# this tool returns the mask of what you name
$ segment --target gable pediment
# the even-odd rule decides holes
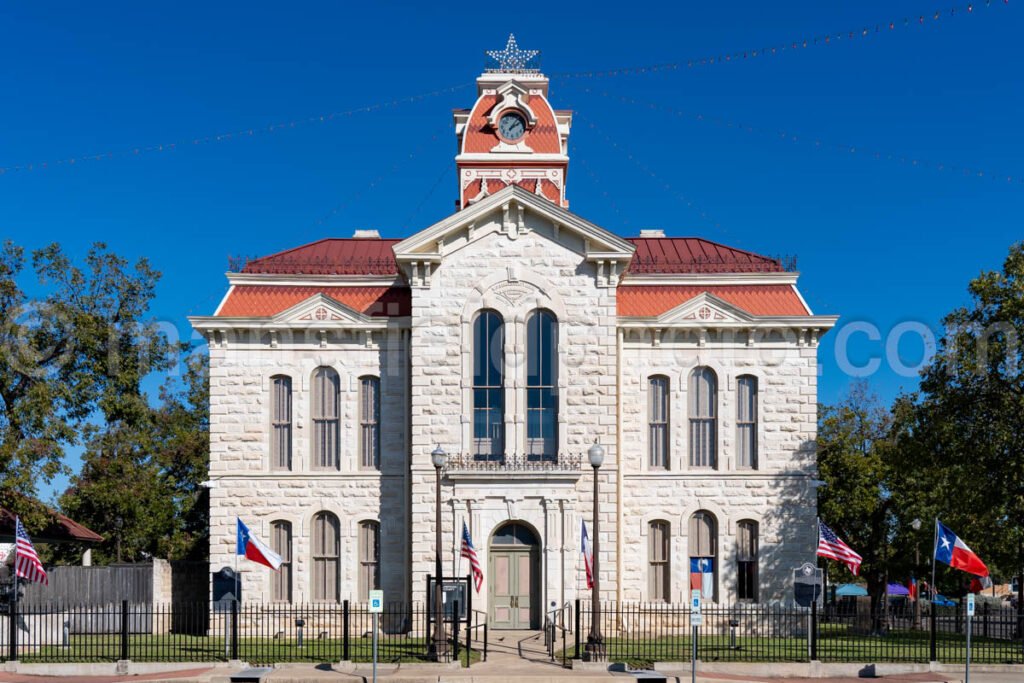
[[[636,248],[633,244],[542,197],[514,185],[499,191],[394,245],[395,257],[413,286],[423,286],[435,264],[440,263],[447,254],[496,230],[514,240],[528,233],[527,214],[549,223],[556,238],[563,233],[575,236],[582,256],[589,261],[609,264],[610,269],[624,271]],[[477,228],[485,224],[495,226],[489,232]]]
[[[387,321],[366,315],[326,295],[319,293],[273,316],[271,320],[273,324],[297,326],[311,326],[320,325],[332,327],[387,327]]]
[[[732,323],[752,323],[756,318],[746,311],[707,292],[702,293],[659,316],[658,320],[667,324],[724,325]]]

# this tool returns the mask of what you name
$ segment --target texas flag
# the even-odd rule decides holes
[[[283,559],[260,540],[254,536],[240,518],[236,518],[237,522],[237,547],[236,554],[244,556],[250,560],[264,565],[276,570],[281,566]]]
[[[988,576],[989,570],[979,557],[952,531],[936,519],[937,529],[934,556],[935,560],[942,562],[952,567],[980,577]]]
[[[582,533],[581,546],[581,550],[585,567],[587,589],[593,589],[593,549],[589,538],[585,521],[581,521]]]
[[[713,558],[707,557],[690,557],[690,586],[691,590],[700,590],[703,598],[710,601],[714,596],[714,562]]]

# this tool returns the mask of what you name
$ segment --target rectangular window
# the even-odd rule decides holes
[[[364,469],[380,469],[380,442],[379,435],[380,401],[379,393],[380,385],[379,379],[375,377],[365,377],[360,379],[360,438],[359,442],[360,456],[360,466]]]
[[[737,560],[738,596],[739,600],[756,602],[758,598],[758,526],[756,522],[750,521],[740,521],[737,526]]]
[[[742,376],[738,378],[737,393],[737,466],[746,469],[757,469],[758,465],[757,440],[757,415],[758,383],[756,377],[748,376]]]
[[[504,407],[504,328],[502,318],[494,311],[482,311],[474,322],[473,365],[473,451],[475,460],[504,462],[504,442],[505,430]]]
[[[340,455],[339,438],[340,422],[339,399],[340,381],[338,375],[333,369],[322,367],[317,369],[314,378],[313,407],[312,413],[313,423],[313,469],[340,469]]]
[[[669,457],[669,381],[667,377],[652,377],[649,381],[649,394],[648,398],[649,410],[649,467],[656,469],[668,469],[670,464]]]
[[[668,523],[663,521],[650,522],[648,538],[649,560],[649,580],[648,593],[650,601],[670,601],[670,528]]]
[[[271,544],[272,550],[282,557],[282,563],[278,571],[271,573],[272,587],[272,600],[276,602],[292,602],[292,560],[291,551],[292,541],[291,524],[284,521],[277,521],[272,524],[272,531]]]
[[[339,562],[340,530],[338,518],[330,513],[320,513],[314,518],[312,546],[312,595],[315,602],[337,602],[339,595],[340,566]]]
[[[367,599],[369,591],[380,589],[379,567],[380,563],[380,533],[379,524],[373,520],[360,523],[359,534],[359,600]]]
[[[550,311],[538,310],[530,315],[527,322],[527,339],[526,350],[527,373],[526,385],[527,413],[526,420],[527,436],[526,448],[528,461],[557,461],[558,440],[557,319]]]
[[[272,380],[271,429],[271,468],[277,470],[291,470],[292,442],[292,403],[291,380],[288,376],[274,376]]]

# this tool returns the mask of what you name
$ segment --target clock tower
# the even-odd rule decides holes
[[[530,65],[539,53],[534,50],[521,50],[511,34],[504,50],[486,52],[497,66],[485,70],[477,80],[478,98],[471,109],[455,110],[454,117],[459,150],[456,160],[459,183],[458,209],[463,209],[509,185],[517,185],[564,208],[568,208],[565,185],[568,162],[567,144],[572,118],[572,111],[553,109],[547,100],[549,79]]]

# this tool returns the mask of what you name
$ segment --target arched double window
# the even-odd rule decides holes
[[[473,440],[474,458],[479,460],[503,461],[504,454],[504,324],[500,315],[494,311],[484,309],[473,322],[473,348],[472,352],[473,374]]]
[[[313,520],[312,555],[312,596],[314,601],[323,602],[337,602],[339,598],[340,572],[340,526],[338,518],[330,512],[321,512],[316,514]]]
[[[557,318],[548,310],[537,310],[531,314],[527,321],[527,340],[526,349],[527,379],[526,388],[527,424],[526,445],[528,460],[556,462],[558,445],[558,397]]]
[[[689,382],[689,466],[694,467],[717,468],[717,378],[713,370],[707,367],[696,367],[691,374]]]
[[[337,372],[328,367],[318,367],[313,376],[312,418],[313,422],[312,449],[314,469],[340,469],[340,448],[339,443],[340,421],[340,380]]]
[[[292,383],[290,377],[283,375],[276,375],[271,378],[271,426],[270,455],[271,469],[278,470],[291,470],[292,466]]]
[[[702,510],[694,513],[691,517],[689,523],[689,534],[688,538],[691,580],[690,585],[691,589],[701,590],[705,599],[714,599],[717,593],[718,558],[717,553],[717,522],[714,516],[709,512]]]
[[[669,378],[664,376],[654,376],[649,379],[648,394],[649,420],[648,449],[649,453],[648,466],[653,469],[669,469],[670,465],[669,436]]]

